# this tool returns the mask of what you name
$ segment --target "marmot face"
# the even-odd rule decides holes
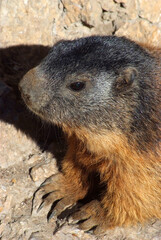
[[[140,94],[144,95],[144,89],[154,63],[152,57],[143,49],[135,43],[127,39],[111,36],[107,37],[94,37],[84,38],[72,41],[63,41],[56,44],[45,59],[41,63],[38,67],[29,71],[24,77],[20,84],[20,89],[24,100],[30,109],[46,120],[59,124],[66,124],[72,127],[84,127],[98,129],[110,129],[115,127],[129,131],[129,127],[134,117],[135,111],[135,118],[139,118],[139,107],[142,107],[139,98]]]

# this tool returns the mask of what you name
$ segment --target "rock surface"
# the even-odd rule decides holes
[[[62,222],[62,227],[53,237],[53,230],[55,226],[55,221],[47,222],[46,213],[45,209],[34,215],[31,215],[32,201],[33,194],[41,183],[48,177],[58,171],[57,165],[59,166],[65,150],[65,143],[61,131],[57,128],[44,123],[26,109],[21,100],[17,85],[22,76],[31,68],[37,65],[50,49],[47,45],[51,45],[58,40],[62,39],[72,39],[78,37],[96,34],[105,35],[110,34],[125,35],[137,41],[152,43],[156,45],[161,45],[161,0],[148,1],[146,0],[75,0],[41,0],[37,1],[31,0],[11,0],[13,1],[0,0],[0,109],[0,239],[5,240],[85,240],[161,240],[161,221],[153,221],[143,227],[139,226],[132,228],[118,228],[108,231],[105,236],[97,237],[79,230],[76,226],[71,226],[66,222]]]
[[[87,0],[46,0],[48,1],[41,0],[37,1],[27,0],[19,0],[21,1],[13,0],[12,1],[0,0],[0,47],[22,44],[37,44],[50,45],[61,39],[72,39],[77,37],[86,36],[94,34],[99,34],[104,35],[117,33],[119,35],[125,35],[135,40],[146,42],[148,41],[157,45],[161,44],[161,26],[160,22],[161,18],[160,14],[161,10],[161,0],[148,1],[148,0]]]

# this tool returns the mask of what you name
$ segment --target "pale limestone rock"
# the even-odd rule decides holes
[[[107,23],[100,23],[95,29],[96,32],[97,30],[97,34],[102,35],[111,35],[111,34],[113,31],[113,27],[112,22],[108,21]]]
[[[132,20],[137,19],[138,17],[138,13],[139,9],[138,2],[137,0],[132,0],[132,1],[130,0],[129,1],[125,1],[125,5],[126,11],[127,14],[129,19]]]
[[[97,0],[89,0],[91,1],[83,0],[71,1],[67,0],[57,1],[59,0],[54,1],[50,0],[44,2],[44,0],[36,1],[25,1],[21,0],[21,1],[14,0],[11,2],[3,0],[1,1],[0,18],[0,28],[1,32],[0,37],[1,46],[9,46],[17,44],[36,44],[51,45],[58,40],[63,38],[66,39],[72,39],[78,37],[85,36],[93,34],[97,34],[98,27],[101,23],[101,17],[102,11],[101,6]],[[91,32],[91,28],[95,28],[96,25],[96,30]]]
[[[26,44],[42,44],[47,45],[53,43],[52,28],[53,30],[53,22],[55,17],[61,14],[61,13],[58,7],[58,1],[54,1],[50,0],[46,1],[41,0],[39,1],[34,1],[30,0],[26,1],[20,0],[21,1],[13,0],[11,1],[1,0],[0,11],[0,29],[1,33],[0,36],[0,40],[1,46],[7,45]]]
[[[159,0],[155,0],[151,1],[147,0],[138,0],[138,1],[140,8],[139,14],[140,16],[141,17],[148,20],[149,21],[153,23],[159,23],[161,20],[161,1]]]
[[[161,46],[161,29],[154,25],[148,22],[143,20],[138,20],[140,21],[127,23],[116,32],[116,35],[121,36],[125,36],[129,38],[134,40],[135,41],[150,44],[150,45]]]
[[[105,0],[99,0],[99,2],[103,10],[108,11],[113,11],[111,12],[116,11],[117,7],[117,6],[114,2],[113,0],[107,0],[109,1]]]
[[[1,168],[6,168],[14,165],[21,162],[35,150],[39,151],[39,149],[35,142],[29,138],[19,130],[18,130],[11,124],[3,122],[0,122],[0,130],[1,134],[0,141],[0,154],[1,158],[0,165]]]
[[[33,167],[32,168],[30,173],[31,177],[34,182],[38,182],[38,184],[36,185],[38,185],[44,181],[45,179],[58,172],[56,164],[56,160],[54,158],[50,160],[48,159],[45,163],[45,157],[40,157],[40,163],[36,165]]]
[[[114,1],[120,4],[123,3],[124,4],[128,4],[126,3],[130,0],[116,0]]]
[[[17,44],[36,44],[51,45],[61,39],[73,39],[80,37],[99,34],[102,35],[106,35],[111,34],[120,28],[123,28],[119,31],[126,33],[127,29],[132,32],[134,28],[137,30],[135,39],[139,40],[143,39],[143,33],[139,32],[146,31],[150,36],[151,30],[148,24],[155,23],[152,30],[151,42],[155,44],[158,41],[160,28],[159,24],[161,19],[160,15],[161,9],[161,0],[147,1],[149,0],[132,0],[134,1],[126,0],[79,0],[49,0],[45,1],[43,0],[35,1],[29,0],[11,1],[1,0],[0,11],[0,46],[9,46]],[[140,19],[145,22],[145,24],[140,24]],[[144,25],[142,29],[140,31],[140,25]]]

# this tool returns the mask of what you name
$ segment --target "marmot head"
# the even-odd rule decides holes
[[[72,41],[62,41],[53,46],[50,52],[38,66],[30,71],[25,75],[20,83],[20,91],[25,102],[30,109],[44,119],[60,125],[63,124],[73,127],[81,126],[93,129],[110,129],[115,127],[125,130],[131,128],[133,120],[138,120],[143,111],[143,107],[140,102],[144,100],[143,92],[146,88],[146,82],[153,67],[153,59],[147,52],[135,43],[123,37],[119,38],[114,36],[101,37],[98,36],[94,37],[83,38]]]

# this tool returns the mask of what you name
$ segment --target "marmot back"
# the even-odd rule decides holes
[[[108,36],[106,37],[91,37],[70,41],[61,41],[54,46],[46,58],[41,62],[39,66],[29,71],[24,77],[20,84],[21,94],[28,107],[34,112],[44,119],[60,126],[66,132],[69,146],[62,164],[62,173],[52,176],[41,188],[45,194],[50,192],[43,200],[48,204],[59,200],[53,212],[58,215],[65,209],[72,206],[79,200],[84,198],[91,189],[104,187],[100,195],[96,199],[85,205],[72,216],[76,221],[84,220],[80,227],[86,230],[96,227],[95,232],[99,233],[109,227],[140,223],[152,218],[161,218],[161,164],[160,131],[161,118],[160,105],[161,50],[145,48],[123,37]],[[95,187],[92,183],[98,175],[100,180]]]

